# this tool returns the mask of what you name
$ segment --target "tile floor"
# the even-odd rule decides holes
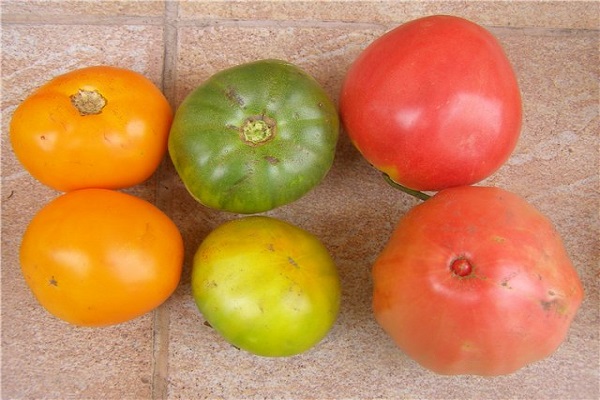
[[[599,349],[598,90],[599,3],[591,1],[497,2],[462,1],[446,2],[346,1],[342,2],[216,1],[30,1],[2,0],[2,303],[2,399],[72,399],[331,398],[591,399],[599,399]],[[389,188],[342,134],[334,166],[322,184],[299,201],[266,214],[295,223],[319,236],[334,256],[341,275],[343,291],[341,316],[327,338],[307,354],[285,359],[267,359],[250,356],[227,345],[208,328],[192,302],[189,282],[190,257],[204,236],[221,222],[235,217],[203,208],[189,197],[167,159],[150,181],[128,190],[157,204],[175,220],[182,232],[187,246],[184,274],[177,292],[157,311],[127,323],[103,329],[78,329],[55,319],[39,307],[20,276],[17,253],[21,235],[35,212],[58,194],[32,179],[15,160],[8,141],[8,124],[13,110],[33,89],[55,75],[93,64],[112,64],[142,72],[160,87],[175,107],[190,90],[219,69],[250,60],[274,57],[294,62],[316,77],[336,101],[344,73],[356,55],[376,37],[407,20],[439,13],[463,16],[483,25],[497,36],[515,67],[524,98],[524,125],[519,145],[506,165],[486,182],[521,194],[553,220],[583,281],[587,296],[565,342],[552,357],[527,367],[514,374],[496,378],[438,376],[419,367],[399,351],[375,324],[370,311],[370,265],[391,233],[395,221],[417,202]]]

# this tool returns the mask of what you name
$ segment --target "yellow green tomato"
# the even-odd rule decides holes
[[[236,347],[260,356],[289,356],[301,353],[313,347],[325,337],[334,324],[339,312],[341,290],[338,273],[333,260],[325,247],[316,236],[287,222],[264,216],[250,216],[227,222],[213,230],[200,245],[194,257],[192,276],[192,291],[196,304],[206,320],[223,338]]]

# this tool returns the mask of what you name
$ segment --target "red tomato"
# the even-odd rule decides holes
[[[582,285],[567,255],[559,236],[548,219],[518,196],[500,189],[487,187],[458,187],[444,190],[411,210],[400,221],[389,242],[373,266],[374,291],[373,306],[377,321],[403,351],[425,367],[442,374],[500,375],[509,373],[552,354],[564,339],[583,297]]]
[[[389,175],[395,182],[415,190],[440,190],[448,187],[473,184],[491,175],[506,161],[514,149],[520,132],[522,115],[520,93],[514,72],[498,41],[485,29],[467,20],[451,16],[431,16],[403,24],[376,40],[363,51],[348,71],[340,96],[340,112],[345,129],[356,147],[373,166]]]

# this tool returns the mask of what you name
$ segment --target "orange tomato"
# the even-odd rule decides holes
[[[166,151],[168,134],[173,116],[172,109],[161,91],[147,78],[133,71],[109,66],[95,66],[72,71],[51,80],[39,88],[21,103],[12,116],[10,127],[10,139],[14,153],[29,173],[39,181],[57,190],[64,191],[86,188],[98,188],[117,189],[132,186],[148,179],[158,167]]]
[[[73,324],[83,326],[102,326],[120,323],[140,316],[159,306],[175,291],[180,279],[183,260],[183,241],[178,229],[171,219],[155,206],[140,198],[120,192],[103,189],[84,189],[66,193],[50,202],[38,212],[29,225],[23,237],[20,249],[21,268],[26,282],[41,305],[54,315]]]

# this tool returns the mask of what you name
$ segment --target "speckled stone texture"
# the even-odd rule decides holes
[[[58,2],[2,0],[2,194],[2,264],[1,279],[2,345],[1,398],[172,399],[241,398],[332,399],[408,398],[431,399],[599,399],[599,301],[598,140],[600,4],[596,2],[468,2],[324,1],[302,2],[268,1],[162,1]],[[75,328],[53,318],[37,304],[21,276],[18,261],[19,239],[36,211],[59,194],[33,180],[14,158],[8,138],[8,127],[13,110],[31,91],[55,75],[93,64],[109,64],[129,68],[144,74],[162,89],[175,108],[195,86],[220,69],[261,58],[281,58],[297,64],[315,77],[336,102],[345,72],[362,49],[383,33],[408,20],[432,14],[451,14],[468,18],[488,28],[500,40],[517,73],[524,101],[523,134],[510,160],[483,184],[499,186],[521,195],[553,220],[584,283],[586,298],[565,342],[553,356],[506,377],[440,376],[423,369],[398,350],[372,319],[370,266],[386,242],[398,219],[419,201],[389,187],[341,133],[335,164],[323,182],[306,196],[296,202],[266,213],[293,223],[319,236],[334,257],[342,279],[343,295],[340,317],[329,335],[313,349],[296,357],[273,359],[256,357],[231,347],[206,326],[192,299],[190,287],[191,258],[198,244],[216,225],[239,216],[210,210],[195,202],[187,193],[167,157],[151,180],[127,190],[158,205],[175,221],[185,238],[186,254],[183,278],[175,294],[156,311],[122,325],[98,329]]]

